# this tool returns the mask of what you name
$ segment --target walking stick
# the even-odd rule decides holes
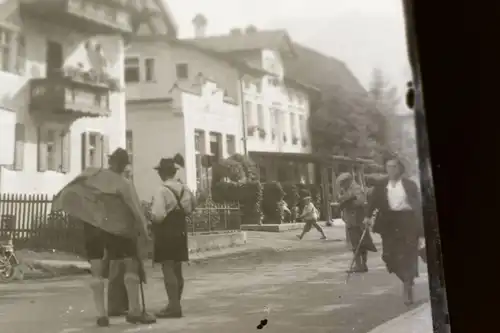
[[[352,273],[353,267],[356,259],[359,253],[362,243],[363,240],[369,228],[370,227],[366,226],[365,227],[355,250],[353,258],[350,264],[349,271],[348,269],[346,280],[346,284],[347,284],[349,280]],[[372,215],[371,219],[372,221],[375,219],[379,209],[375,209]]]
[[[146,275],[143,261],[142,260],[139,253],[140,250],[138,244],[136,244],[137,252],[136,260],[138,261],[139,267],[138,266],[139,270],[140,284],[139,286],[140,288],[141,299],[142,311],[144,315],[146,312],[145,298],[144,291],[143,283],[146,281]]]

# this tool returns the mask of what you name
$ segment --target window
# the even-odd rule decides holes
[[[140,69],[139,58],[135,57],[130,57],[125,59],[125,82],[128,83],[138,83],[140,80]]]
[[[201,186],[202,171],[201,156],[205,154],[205,137],[204,139],[205,132],[202,130],[195,130],[194,135],[194,139],[196,162],[196,178],[198,186],[199,189]]]
[[[203,154],[204,148],[204,143],[203,145],[204,137],[204,131],[200,130],[195,130],[195,135],[194,139],[195,143],[195,152],[199,154]]]
[[[210,154],[214,156],[215,161],[219,161],[222,157],[222,153],[221,144],[222,144],[221,139],[221,134],[219,133],[214,132],[210,132]]]
[[[126,148],[125,148],[128,154],[130,164],[133,164],[133,134],[132,130],[126,130]]]
[[[291,113],[290,116],[290,125],[292,136],[298,137],[297,128],[296,115],[293,113]]]
[[[245,119],[247,128],[253,127],[254,126],[253,117],[252,103],[250,101],[246,101],[244,105]]]
[[[235,136],[233,135],[226,135],[226,138],[227,152],[230,157],[236,153],[236,145]]]
[[[26,40],[24,36],[20,34],[17,38],[17,47],[16,68],[16,72],[21,75],[25,74],[26,59],[27,55],[26,48]]]
[[[144,60],[145,64],[145,81],[148,82],[154,82],[155,80],[155,59],[153,58],[148,58]]]
[[[188,68],[188,64],[183,63],[181,64],[177,64],[176,67],[176,73],[177,79],[188,79],[189,77]]]
[[[44,172],[45,171],[53,171],[65,173],[70,171],[70,159],[71,161],[70,151],[71,135],[69,131],[60,129],[40,127],[38,130],[38,171]]]
[[[11,54],[13,50],[12,45],[12,40],[13,32],[3,27],[0,27],[0,65],[0,70],[5,71],[12,71],[11,60]]]
[[[107,156],[109,152],[109,138],[106,136],[96,132],[83,132],[82,135],[82,170],[91,167],[102,168],[107,166]]]
[[[57,159],[58,155],[57,148],[57,138],[56,140],[57,135],[55,130],[48,130],[47,133],[47,139],[46,143],[47,147],[47,169],[50,170],[54,171],[58,171]]]
[[[306,138],[307,134],[307,126],[306,122],[305,117],[304,115],[299,115],[299,118],[300,134],[302,138]]]
[[[257,105],[257,110],[258,124],[259,128],[265,128],[265,124],[264,111],[263,106],[260,104]]]

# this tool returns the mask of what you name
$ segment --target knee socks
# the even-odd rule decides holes
[[[127,272],[124,277],[124,282],[127,292],[129,308],[129,313],[135,315],[141,314],[140,299],[139,288],[140,280],[138,274]]]
[[[101,277],[92,277],[90,284],[90,287],[92,291],[97,313],[99,317],[106,317],[107,315],[105,307],[105,280]]]

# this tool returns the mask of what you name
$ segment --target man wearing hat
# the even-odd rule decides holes
[[[176,178],[179,167],[184,167],[184,158],[178,154],[173,158],[162,158],[155,168],[161,180],[161,184],[153,197],[151,212],[153,223],[154,245],[154,262],[161,264],[168,301],[167,306],[157,313],[157,318],[182,318],[181,298],[184,287],[184,280],[182,270],[182,263],[189,260],[187,225],[187,218],[192,212],[196,205],[195,197],[188,187]]]
[[[141,282],[145,277],[139,257],[138,245],[148,238],[147,221],[141,208],[139,200],[133,184],[124,178],[123,172],[129,163],[128,153],[124,149],[118,148],[109,157],[109,169],[88,168],[60,191],[53,202],[53,209],[59,209],[67,213],[73,221],[83,221],[85,245],[88,259],[91,265],[92,276],[90,283],[98,316],[97,322],[98,326],[109,326],[108,314],[105,308],[105,276],[106,264],[103,258],[105,253],[109,260],[109,272],[118,271],[120,265],[124,265],[124,281],[128,302],[127,322],[137,324],[150,324],[156,321],[155,317],[145,312],[145,309],[141,309],[139,288]]]
[[[354,259],[355,265],[352,272],[363,273],[368,271],[367,260],[369,251],[374,252],[378,252],[373,242],[369,231],[367,230],[363,238],[363,233],[365,229],[364,222],[366,207],[366,196],[360,185],[356,183],[352,174],[347,172],[339,175],[337,179],[337,186],[340,190],[339,203],[339,208],[342,213],[342,217],[346,225],[353,251],[356,255]],[[356,249],[359,247],[357,254]]]

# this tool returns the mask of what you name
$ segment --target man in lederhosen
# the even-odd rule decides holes
[[[178,168],[184,166],[184,159],[178,154],[173,158],[162,158],[157,167],[155,167],[162,182],[154,195],[151,210],[153,224],[154,246],[154,262],[161,264],[168,301],[167,306],[156,314],[158,318],[178,318],[182,317],[181,299],[184,288],[184,279],[182,271],[182,263],[189,260],[187,225],[187,218],[195,208],[195,197],[188,187],[176,178]]]
[[[144,272],[140,258],[141,254],[138,248],[144,248],[139,244],[145,244],[148,237],[147,222],[140,206],[136,191],[132,184],[123,177],[123,172],[129,163],[128,154],[124,149],[118,148],[109,158],[109,169],[88,168],[61,190],[54,200],[52,208],[64,211],[70,216],[72,221],[83,223],[83,228],[87,258],[90,263],[92,276],[90,284],[98,316],[97,325],[103,327],[109,325],[108,314],[105,307],[105,272],[107,263],[103,260],[105,252],[109,260],[110,272],[118,271],[117,266],[123,265],[125,270],[123,277],[128,301],[128,312],[126,316],[126,321],[134,324],[150,324],[156,322],[156,318],[141,309],[139,291],[141,280],[145,281]]]
[[[418,275],[418,266],[419,244],[424,235],[420,194],[416,183],[404,176],[405,168],[401,160],[395,155],[386,156],[384,163],[388,178],[375,185],[373,193],[370,199],[368,212],[370,217],[376,208],[378,213],[373,225],[373,231],[381,235],[383,250],[382,258],[385,263],[389,273],[394,273],[403,282],[403,293],[405,304],[410,305],[414,302],[413,290],[414,280]],[[367,217],[364,223],[371,224],[371,220]]]
[[[360,185],[356,183],[351,173],[341,173],[337,179],[337,185],[340,190],[339,203],[339,208],[342,213],[342,218],[346,224],[352,249],[356,256],[354,259],[355,265],[352,272],[361,273],[368,272],[367,260],[368,256],[368,252],[378,252],[372,240],[369,230],[366,231],[362,240],[361,238],[365,229],[364,221],[366,210],[366,196]],[[358,253],[355,252],[359,245]]]

